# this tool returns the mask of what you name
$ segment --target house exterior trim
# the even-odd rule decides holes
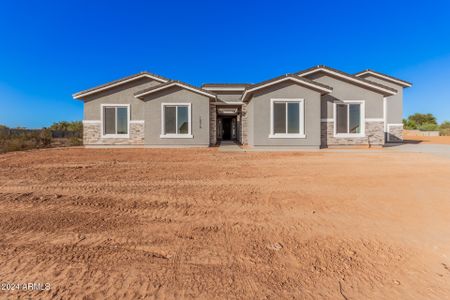
[[[355,74],[355,76],[360,77],[370,75],[398,84],[405,87],[411,87],[412,85],[412,83],[405,81],[399,79],[391,76],[374,71],[369,69]]]
[[[73,94],[73,98],[76,99],[81,99],[89,95],[103,91],[123,84],[143,78],[149,78],[159,82],[163,82],[163,83],[168,81],[168,79],[165,79],[159,76],[156,76],[146,72],[145,72],[138,74],[127,77],[126,78],[117,80],[108,84],[102,85],[98,87],[83,91]]]
[[[347,104],[360,104],[360,120],[361,132],[359,133],[337,133],[336,127],[337,117],[337,104],[341,104],[339,103],[333,103],[333,114],[334,118],[333,121],[334,125],[334,129],[333,136],[336,138],[360,138],[365,137],[365,125],[366,121],[365,116],[365,101],[363,100],[343,100],[342,103]],[[348,120],[347,122],[349,123],[350,114],[348,112],[347,116]]]
[[[343,78],[349,81],[377,90],[389,95],[394,95],[398,92],[396,90],[391,88],[382,86],[379,84],[374,83],[349,74],[345,74],[344,72],[338,72],[330,68],[323,66],[319,66],[310,70],[299,72],[296,74],[299,76],[306,76],[314,73],[321,72],[327,73],[340,78]]]
[[[101,124],[100,122],[101,128],[101,137],[104,138],[113,138],[128,139],[130,136],[130,121],[131,115],[130,108],[130,104],[113,104],[107,103],[109,104],[101,104],[101,112],[100,110],[101,116]],[[104,108],[107,107],[126,107],[127,109],[127,134],[105,134],[104,127]],[[116,117],[116,125],[117,123],[117,115]]]

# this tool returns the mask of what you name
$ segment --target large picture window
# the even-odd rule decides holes
[[[351,136],[358,135],[364,135],[364,107],[363,102],[350,101],[342,103],[335,103],[335,135],[347,135]]]
[[[103,126],[103,130],[102,135],[108,137],[126,137],[128,134],[129,128],[129,105],[102,105]]]
[[[162,132],[161,137],[192,137],[191,132],[191,106],[189,103],[185,104],[176,104],[162,103]]]
[[[271,99],[271,129],[270,138],[304,138],[304,103],[303,99]]]

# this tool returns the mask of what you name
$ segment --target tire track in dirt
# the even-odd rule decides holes
[[[420,216],[421,210],[411,210],[421,199],[414,198],[414,186],[395,185],[396,176],[406,176],[398,182],[415,181],[419,169],[423,174],[420,184],[429,188],[436,182],[441,183],[439,191],[445,194],[450,188],[438,180],[429,181],[437,176],[450,176],[445,164],[433,165],[434,172],[421,157],[409,155],[418,165],[410,166],[403,156],[355,155],[292,153],[255,153],[223,154],[210,149],[114,149],[68,149],[0,155],[0,208],[3,212],[0,227],[4,233],[0,241],[0,280],[50,281],[53,289],[48,293],[27,292],[10,296],[63,299],[72,298],[90,299],[199,298],[216,299],[241,298],[342,298],[342,291],[348,299],[365,298],[426,298],[425,292],[432,291],[429,298],[439,299],[448,295],[447,271],[444,267],[450,264],[440,256],[435,270],[421,260],[425,252],[411,241],[423,241],[425,235],[407,229],[411,221],[380,209],[381,203],[390,203],[392,210],[402,209],[402,215]],[[386,193],[384,202],[373,196],[381,193],[377,185],[408,195],[408,206]],[[448,211],[440,194],[436,194],[432,205],[440,205],[436,213]],[[442,233],[444,227],[430,222],[421,227],[424,232],[430,228]],[[359,187],[365,187],[373,192],[366,202]],[[437,244],[444,250],[444,245],[428,238],[425,242]],[[442,214],[434,218],[446,224]],[[377,175],[375,184],[368,174]],[[392,176],[381,176],[385,172]]]

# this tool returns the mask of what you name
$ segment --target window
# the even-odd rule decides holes
[[[103,130],[102,135],[106,137],[124,137],[128,136],[129,112],[129,105],[106,105],[102,105],[102,118]]]
[[[271,138],[304,138],[304,127],[303,123],[304,117],[304,103],[303,99],[271,99],[271,132],[269,136]]]
[[[344,101],[344,103],[335,103],[335,135],[364,136],[364,103],[361,101]]]
[[[161,138],[168,138],[173,137],[175,138],[180,137],[184,137],[191,138],[191,103],[182,104],[178,104],[162,103],[162,131]]]

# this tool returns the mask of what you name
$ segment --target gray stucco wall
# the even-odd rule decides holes
[[[248,124],[249,140],[249,146],[297,146],[320,147],[320,137],[321,133],[320,118],[320,93],[306,88],[291,82],[283,82],[254,94],[250,101],[251,104],[248,106],[249,122]],[[269,138],[270,128],[271,98],[300,98],[304,99],[304,113],[305,117],[304,124],[306,138],[275,138]]]
[[[210,145],[209,126],[209,113],[210,111],[209,98],[191,91],[177,87],[173,87],[148,95],[143,99],[144,106],[143,113],[145,121],[144,138],[144,144],[151,146],[173,146],[177,145],[206,146]],[[161,103],[191,103],[191,109],[192,131],[193,138],[160,138],[161,132]]]
[[[365,76],[364,78],[374,82],[376,82],[395,89],[399,92],[392,96],[387,97],[387,123],[400,124],[402,123],[403,113],[403,87],[399,85],[370,75],[371,76]]]
[[[134,97],[134,93],[136,92],[162,83],[148,78],[142,78],[115,87],[92,95],[86,96],[84,99],[84,120],[100,120],[101,116],[101,104],[130,104],[130,120],[144,120],[144,102]]]
[[[383,118],[383,95],[377,93],[348,82],[326,75],[320,73],[313,76],[308,76],[308,78],[318,82],[329,86],[333,88],[332,93],[323,96],[322,98],[321,119],[330,119],[334,118],[333,113],[333,103],[345,100],[365,100],[365,118]]]

